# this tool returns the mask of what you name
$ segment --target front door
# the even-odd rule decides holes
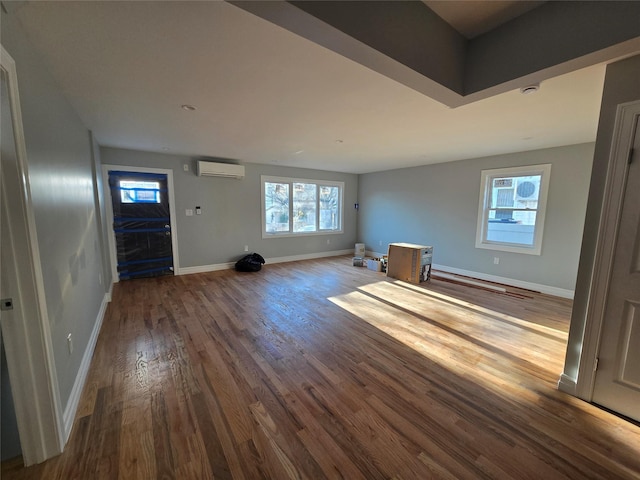
[[[111,192],[113,211],[113,226],[116,243],[117,264],[119,280],[173,274],[173,262],[170,213],[168,197],[167,174],[146,173],[122,171],[109,171],[109,183]]]
[[[635,115],[635,140],[629,167],[615,250],[611,277],[603,321],[594,390],[592,401],[640,422],[640,128],[639,115]]]

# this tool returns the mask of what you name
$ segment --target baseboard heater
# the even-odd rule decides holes
[[[471,279],[459,276],[454,274],[450,274],[443,272],[438,271],[434,271],[431,276],[437,279],[438,278],[468,285],[482,288],[492,290],[503,293],[506,293],[506,288],[499,286],[483,282],[479,280]]]

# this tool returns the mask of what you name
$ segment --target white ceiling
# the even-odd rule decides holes
[[[454,109],[449,108],[401,84],[225,2],[41,2],[29,3],[14,11],[73,106],[101,145],[193,156],[205,156],[231,159],[246,163],[264,163],[356,173],[369,172],[595,141],[605,65],[595,66],[544,81],[538,93],[524,96],[515,90]],[[193,113],[180,108],[184,103],[198,107]]]

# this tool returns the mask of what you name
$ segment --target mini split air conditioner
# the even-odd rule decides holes
[[[241,165],[221,163],[198,160],[197,165],[197,176],[204,176],[223,177],[240,179],[245,176],[245,167]]]

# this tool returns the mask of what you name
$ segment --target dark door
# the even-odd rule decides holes
[[[144,173],[120,171],[109,171],[109,182],[112,200],[114,220],[113,226],[116,240],[117,267],[120,280],[173,274],[173,262],[167,175],[163,174]]]

